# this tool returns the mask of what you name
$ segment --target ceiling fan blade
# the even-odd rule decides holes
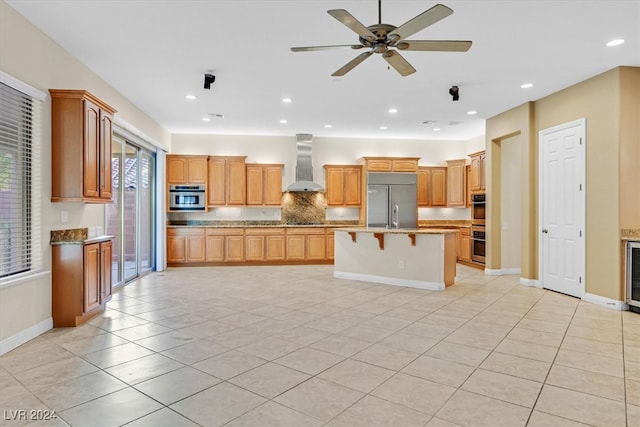
[[[388,36],[391,41],[400,41],[429,26],[452,14],[453,10],[441,4],[438,4],[403,24],[391,32]]]
[[[415,72],[415,68],[402,57],[397,51],[393,50],[388,50],[382,55],[385,60],[403,76],[409,75]]]
[[[359,64],[372,55],[372,51],[367,51],[362,53],[333,73],[332,76],[344,76],[348,72],[354,68]]]
[[[326,11],[329,14],[363,38],[372,41],[376,40],[375,34],[373,33],[347,11],[343,9],[334,9]]]
[[[465,52],[469,50],[473,42],[469,41],[440,40],[404,40],[396,45],[396,48],[400,50],[421,51],[442,51],[461,52]]]
[[[291,51],[295,52],[314,51],[320,50],[339,49],[346,47],[349,47],[353,49],[359,49],[365,46],[358,44],[356,45],[336,45],[318,46],[296,47],[291,47]]]

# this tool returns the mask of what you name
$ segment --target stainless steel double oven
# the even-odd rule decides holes
[[[476,263],[485,264],[485,246],[486,242],[485,223],[486,218],[485,215],[486,193],[471,194],[472,225],[471,228],[471,260]]]

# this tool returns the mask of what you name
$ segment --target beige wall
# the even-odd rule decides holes
[[[640,228],[640,196],[637,189],[640,182],[639,130],[640,114],[640,69],[624,67],[614,69],[536,101],[506,112],[487,121],[488,170],[490,237],[488,267],[495,269],[501,269],[500,229],[499,199],[501,181],[500,176],[500,141],[512,134],[521,133],[523,145],[521,165],[523,169],[522,229],[523,233],[522,264],[522,278],[537,279],[537,231],[538,131],[586,117],[586,292],[618,301],[623,300],[623,289],[620,271],[620,228]]]
[[[163,147],[169,147],[171,135],[100,78],[27,21],[4,2],[0,0],[0,66],[1,70],[47,94],[49,88],[86,89],[118,110],[116,122],[123,120]],[[49,97],[42,108],[41,192],[42,196],[42,257],[45,270],[50,270],[51,260],[49,237],[51,229],[85,227],[102,227],[104,223],[104,207],[100,205],[86,205],[78,203],[50,203],[51,150],[50,145],[51,103]],[[42,277],[0,289],[0,342],[50,318],[51,314],[51,276]],[[65,224],[60,223],[60,214],[63,210],[68,211],[69,221]]]
[[[500,141],[501,161],[501,193],[500,197],[501,203],[501,270],[519,270],[521,265],[521,203],[522,199],[521,184],[522,179],[520,170],[522,145],[522,135],[518,134]]]

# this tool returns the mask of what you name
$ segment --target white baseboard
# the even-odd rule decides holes
[[[598,305],[613,309],[619,311],[623,311],[628,310],[628,305],[622,301],[615,300],[605,297],[589,293],[585,293],[582,300]]]
[[[495,276],[508,275],[518,275],[522,272],[520,268],[516,268],[494,269],[488,269],[486,267],[484,271],[485,275]]]
[[[445,284],[443,283],[422,281],[374,275],[361,274],[346,272],[334,271],[334,277],[342,279],[361,281],[385,284],[431,290],[445,290]]]
[[[520,277],[520,284],[526,286],[533,287],[542,288],[542,286],[540,282],[538,280],[534,279],[530,279],[522,277]]]
[[[10,351],[53,328],[53,321],[51,317],[34,325],[12,336],[0,341],[0,356]]]

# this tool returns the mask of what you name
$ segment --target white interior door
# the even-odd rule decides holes
[[[544,288],[582,298],[585,292],[585,237],[584,233],[585,213],[585,120],[582,119],[544,130],[540,132],[540,213],[539,217],[540,231],[540,278]]]

